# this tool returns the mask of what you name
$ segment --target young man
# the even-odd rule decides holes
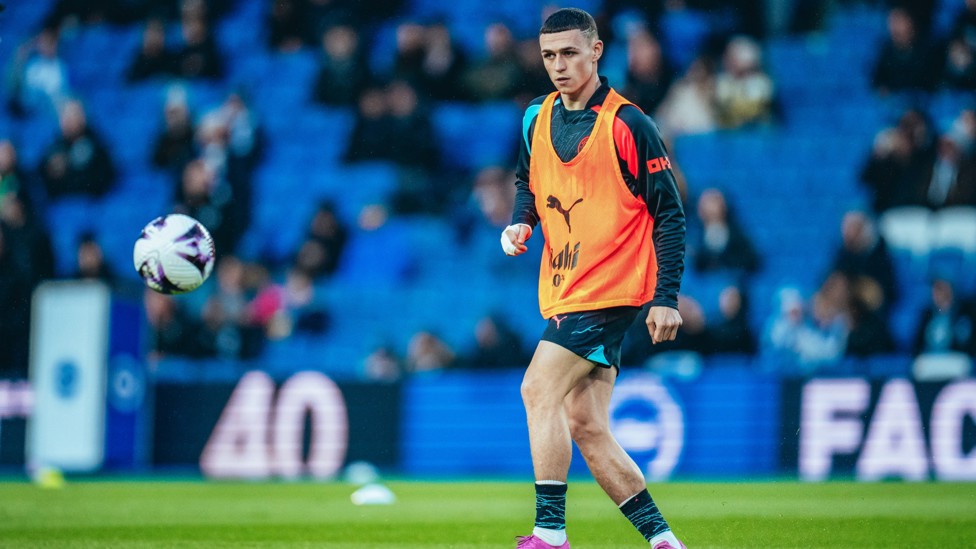
[[[648,493],[642,472],[615,440],[609,429],[609,403],[617,372],[623,335],[644,305],[650,303],[647,325],[654,343],[673,339],[681,322],[677,309],[677,296],[682,275],[685,232],[684,216],[667,154],[655,124],[637,108],[616,93],[596,72],[603,48],[592,16],[578,9],[560,9],[549,16],[540,31],[540,45],[547,71],[558,92],[536,99],[526,110],[517,179],[517,201],[512,223],[500,236],[504,252],[513,256],[522,254],[535,225],[541,225],[546,245],[539,276],[540,310],[549,322],[525,374],[521,389],[528,420],[531,453],[536,482],[536,520],[533,535],[519,539],[519,549],[569,548],[565,530],[566,483],[573,439],[598,483],[655,549],[683,549]]]

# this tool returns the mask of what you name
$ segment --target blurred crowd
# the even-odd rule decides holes
[[[142,28],[142,39],[129,64],[121,87],[155,79],[173,83],[159,107],[160,126],[147,164],[172,180],[172,211],[192,215],[209,228],[221,253],[214,278],[197,305],[148,291],[142,297],[152,335],[151,355],[242,360],[259,358],[268,343],[301,334],[327,335],[335,313],[318,288],[342,270],[350,239],[384,225],[391,217],[436,216],[455,224],[461,241],[476,225],[500,230],[510,222],[515,161],[462,173],[447,160],[456,144],[439,142],[429,114],[437,105],[509,102],[522,106],[552,89],[538,52],[537,36],[501,19],[486,26],[480,49],[462,47],[447,18],[414,18],[406,1],[264,0],[265,28],[253,30],[270,52],[316,51],[321,62],[309,98],[320,106],[352,112],[355,122],[341,159],[346,164],[385,161],[397,167],[397,188],[389,202],[367,206],[356,219],[344,218],[334,201],[318,203],[299,246],[286,255],[241,259],[236,252],[254,217],[253,179],[269,141],[247,91],[225,80],[228,59],[214,38],[214,27],[244,0],[58,0],[38,30],[9,60],[5,115],[22,119],[56,114],[59,130],[38,165],[21,165],[15,140],[0,137],[0,376],[25,375],[31,290],[56,274],[45,208],[72,196],[104,197],[114,191],[120,167],[118,156],[90,124],[84,101],[73,92],[68,64],[61,55],[61,35],[83,25],[107,25]],[[879,228],[879,215],[909,205],[933,209],[976,206],[976,113],[963,109],[948,130],[941,133],[922,107],[911,106],[892,127],[880,128],[859,175],[871,203],[846,214],[838,230],[809,251],[833,258],[818,290],[781,288],[776,296],[749,294],[751,278],[763,270],[763,254],[753,242],[750,220],[737,219],[735,206],[719,188],[687,180],[674,162],[689,221],[687,270],[728,280],[717,296],[698,296],[688,287],[678,300],[684,324],[677,341],[652,348],[641,318],[635,324],[623,350],[626,364],[639,364],[664,351],[772,356],[791,371],[807,374],[847,356],[954,351],[976,355],[976,308],[954,277],[931,273],[931,302],[918,309],[914,341],[897,341],[890,327],[890,310],[900,297],[891,252]],[[776,84],[764,65],[764,46],[772,36],[818,32],[837,1],[797,0],[785,13],[760,0],[605,1],[597,15],[608,52],[600,68],[623,94],[654,118],[668,141],[687,135],[777,126],[780,115]],[[867,2],[884,13],[888,31],[867,79],[879,97],[913,97],[943,89],[976,90],[976,0],[967,0],[944,35],[934,31],[935,2],[891,2]],[[362,377],[382,381],[448,368],[500,368],[526,365],[535,335],[525,339],[502,314],[488,313],[474,326],[466,347],[454,349],[434,331],[420,330],[403,350],[382,344],[362,360]],[[138,280],[113,272],[95,235],[87,231],[78,238],[76,268],[69,278],[101,280],[124,292],[137,291]],[[676,17],[693,15],[707,26],[694,51],[667,52],[661,26]],[[221,106],[205,112],[192,112],[183,83],[198,80],[224,82],[228,90]],[[378,72],[370,61],[379,30],[395,20],[390,69]],[[750,302],[776,298],[778,306],[762,327],[750,320]]]

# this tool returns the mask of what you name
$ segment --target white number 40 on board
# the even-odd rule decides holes
[[[276,476],[291,479],[306,475],[318,479],[328,479],[337,475],[345,460],[348,444],[348,417],[344,398],[338,386],[325,375],[317,372],[299,372],[283,383],[275,399],[275,382],[264,372],[250,372],[243,376],[228,401],[201,455],[200,468],[206,476],[216,478],[264,479]],[[304,459],[306,416],[311,429],[308,444],[307,459]]]

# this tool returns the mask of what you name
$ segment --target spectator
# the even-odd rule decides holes
[[[952,283],[945,277],[936,277],[931,284],[931,302],[921,314],[918,323],[912,352],[917,356],[924,353],[962,352],[973,356],[976,352],[976,307],[971,303],[960,299]]]
[[[928,91],[933,89],[935,81],[933,67],[937,65],[934,58],[932,48],[926,37],[919,33],[916,22],[908,11],[903,8],[896,7],[889,10],[887,19],[888,35],[884,42],[872,72],[872,85],[879,93],[886,94],[907,91]]]
[[[188,79],[209,78],[213,79],[220,78],[223,73],[223,63],[215,42],[208,22],[205,16],[195,12],[185,10],[182,18],[181,27],[183,46],[175,53],[175,71],[178,76]]]
[[[306,21],[302,8],[302,2],[298,0],[271,0],[271,8],[268,17],[268,38],[271,49],[281,52],[295,52],[303,46]]]
[[[217,286],[215,291],[207,300],[203,307],[201,317],[211,345],[218,357],[232,359],[248,359],[257,357],[263,347],[264,337],[263,331],[252,323],[249,314],[249,303],[245,285],[246,266],[234,255],[224,255],[217,266],[216,271]]]
[[[808,329],[808,321],[806,314],[804,299],[800,292],[794,288],[783,288],[778,291],[776,296],[777,306],[773,316],[767,321],[763,336],[762,349],[764,353],[779,357],[787,357],[792,354],[803,332]]]
[[[233,253],[242,234],[241,228],[234,224],[234,215],[231,211],[234,205],[229,196],[219,192],[215,173],[201,158],[190,162],[184,169],[175,212],[191,216],[201,222],[208,230],[213,238],[218,253]]]
[[[450,101],[456,101],[466,98],[462,84],[462,79],[467,69],[468,62],[466,54],[454,41],[446,22],[439,20],[427,27],[424,55],[422,66],[422,80],[419,85],[419,90],[428,97],[435,100]]]
[[[431,332],[424,330],[415,334],[409,342],[406,359],[406,368],[409,373],[414,374],[429,373],[449,368],[455,365],[456,356],[453,350],[442,340]]]
[[[716,78],[716,101],[719,124],[727,128],[738,128],[748,124],[771,121],[773,103],[774,89],[772,81],[762,68],[762,54],[760,46],[753,39],[741,36],[732,39],[727,46],[723,58],[723,69]]]
[[[32,193],[36,193],[30,175],[21,168],[17,151],[10,139],[0,139],[0,201],[9,193],[15,193],[24,201],[29,210],[34,208],[35,201]]]
[[[194,124],[187,104],[185,91],[181,88],[174,88],[169,91],[164,107],[163,120],[164,126],[162,130],[156,137],[153,151],[152,162],[155,167],[179,173],[187,163],[193,159],[195,152],[194,138],[195,132]]]
[[[303,35],[307,45],[314,47],[319,44],[324,31],[330,26],[337,24],[359,27],[360,22],[373,16],[377,16],[379,21],[388,21],[395,15],[391,13],[389,18],[379,15],[385,11],[383,4],[391,0],[378,0],[366,3],[356,2],[348,0],[303,0],[299,5],[302,13]]]
[[[390,119],[388,122],[391,135],[386,147],[389,151],[390,159],[400,166],[425,170],[434,170],[439,164],[438,151],[430,118],[424,106],[420,101],[415,88],[405,81],[398,80],[391,83],[387,89],[387,102],[389,106]]]
[[[919,36],[927,38],[932,34],[933,21],[936,10],[942,2],[939,0],[886,0],[885,4],[893,8],[900,8],[905,10],[911,17],[915,23]]]
[[[852,285],[850,309],[850,326],[845,353],[850,356],[863,357],[873,355],[891,353],[896,350],[895,342],[880,305],[882,297],[877,286],[872,283],[863,282]]]
[[[963,37],[951,38],[946,48],[944,58],[944,68],[942,74],[942,81],[948,88],[966,91],[976,89],[976,37],[971,42]]]
[[[336,106],[353,106],[368,85],[371,77],[364,55],[358,30],[350,25],[335,25],[328,28],[322,33],[320,42],[322,52],[319,72],[314,86],[313,95],[316,101],[325,105]]]
[[[375,86],[366,89],[359,97],[355,123],[344,154],[344,160],[350,163],[384,158],[389,141],[388,126],[388,117],[389,109],[385,92],[381,87]]]
[[[926,184],[923,190],[926,201],[926,205],[934,209],[951,206],[976,206],[976,156],[965,153],[966,137],[958,134],[950,133],[939,138],[935,157],[931,161],[929,170],[930,176],[925,178]]]
[[[522,347],[522,343],[517,334],[511,327],[507,325],[499,315],[489,315],[479,320],[475,328],[475,347],[464,362],[469,368],[480,369],[518,368],[527,365],[530,358],[525,353]]]
[[[293,269],[287,274],[285,286],[285,310],[289,316],[293,333],[301,333],[311,335],[322,335],[328,330],[331,322],[330,316],[321,297],[316,294],[316,289],[309,274],[300,269]]]
[[[691,64],[682,78],[673,84],[655,114],[655,118],[664,134],[672,138],[687,134],[698,134],[714,131],[718,125],[718,114],[716,104],[715,75],[712,61],[706,57],[700,57]]]
[[[759,259],[751,242],[730,214],[725,197],[718,189],[706,189],[699,198],[697,213],[701,226],[690,239],[689,254],[697,271],[704,272],[730,271],[740,274],[754,273],[759,267]]]
[[[101,281],[111,286],[115,282],[116,277],[110,266],[106,262],[103,249],[96,239],[94,233],[86,232],[80,236],[77,251],[77,266],[72,278],[86,280]]]
[[[22,115],[55,112],[68,97],[70,93],[67,67],[59,53],[59,32],[52,28],[45,28],[39,34],[18,48],[11,68],[12,82],[9,105],[13,114]]]
[[[398,381],[402,378],[404,367],[401,360],[389,345],[382,345],[368,355],[364,360],[364,370],[366,378],[370,381],[390,383]]]
[[[515,41],[509,28],[503,23],[498,22],[488,26],[485,32],[486,57],[475,63],[468,70],[464,78],[467,97],[477,101],[493,101],[513,99],[520,88],[523,73]]]
[[[627,64],[626,83],[623,94],[637,105],[646,113],[654,113],[666,96],[674,79],[673,71],[663,54],[659,40],[648,30],[642,26],[631,31],[627,37]]]
[[[966,154],[976,154],[976,108],[972,107],[963,109],[953,121],[948,131],[953,138],[958,140],[961,146]]]
[[[94,131],[89,127],[84,109],[80,102],[73,100],[65,103],[60,109],[60,137],[49,147],[42,160],[40,170],[49,197],[54,198],[72,194],[86,194],[96,196],[102,196],[112,188],[115,178],[115,169],[108,150]]]
[[[843,217],[841,230],[842,236],[842,244],[835,255],[832,269],[835,273],[845,276],[852,286],[866,286],[865,293],[874,287],[874,295],[878,295],[873,309],[886,312],[888,308],[897,298],[897,289],[892,259],[884,240],[879,234],[873,220],[862,211],[850,211]]]
[[[252,204],[252,174],[261,150],[261,135],[251,112],[239,94],[231,93],[221,107],[203,117],[197,131],[198,158],[205,163],[213,175],[211,194],[212,202],[223,211],[222,225],[226,227],[230,234],[241,235],[250,224]]]
[[[153,361],[170,356],[183,356],[193,358],[205,358],[213,355],[211,346],[205,339],[207,334],[184,310],[174,298],[158,293],[147,288],[144,292],[144,306],[147,320],[150,330],[149,359]]]
[[[29,203],[23,191],[5,193],[0,199],[0,226],[5,232],[5,247],[10,258],[17,266],[17,270],[26,277],[32,289],[43,280],[52,278],[54,274],[54,258],[49,235],[42,222],[37,220],[28,206]]]
[[[330,317],[324,305],[316,294],[316,289],[309,273],[297,268],[291,268],[286,275],[286,279],[283,285],[272,284],[261,290],[255,299],[255,305],[261,312],[259,316],[263,321],[267,338],[274,340],[284,339],[296,334],[315,335],[322,335],[329,329]]]
[[[718,322],[706,325],[707,353],[725,354],[732,353],[753,355],[756,351],[756,340],[748,321],[748,314],[747,301],[739,286],[732,285],[723,289],[719,297],[719,310],[721,317]]]
[[[294,263],[304,271],[309,273],[314,279],[332,275],[337,269],[341,262],[342,254],[348,239],[348,231],[346,227],[338,218],[334,204],[330,200],[320,203],[310,223],[308,233],[295,258]]]
[[[396,29],[396,49],[393,73],[393,78],[404,80],[416,86],[422,86],[425,79],[423,66],[426,53],[427,32],[424,26],[414,21],[407,21],[398,25]]]
[[[249,106],[242,91],[232,91],[226,98],[223,104],[216,112],[219,119],[226,128],[227,135],[228,173],[227,177],[231,179],[238,178],[242,179],[241,183],[245,184],[249,187],[251,174],[263,152],[263,136],[256,116]]]
[[[925,167],[928,161],[926,152],[918,147],[907,128],[903,124],[896,127],[884,129],[876,135],[871,154],[860,173],[861,182],[867,186],[873,195],[872,206],[875,213],[881,213],[895,207],[923,204],[922,187],[925,176]]]
[[[157,76],[169,76],[174,74],[176,66],[174,56],[166,47],[166,31],[163,21],[156,19],[152,19],[146,23],[139,52],[132,61],[127,71],[127,81],[132,82],[144,80]]]
[[[796,290],[786,289],[780,292],[780,306],[777,315],[772,318],[767,327],[764,338],[764,352],[778,358],[781,362],[778,366],[786,372],[809,374],[821,366],[837,362],[843,355],[846,349],[849,330],[848,311],[849,293],[846,279],[842,276],[830,276],[812,299],[811,316],[807,316],[802,297]]]
[[[12,256],[4,227],[0,224],[0,308],[3,312],[0,316],[0,378],[21,378],[27,376],[28,367],[30,311],[30,296],[32,288],[30,273],[25,270],[23,265]]]
[[[425,107],[420,103],[415,88],[405,81],[397,79],[387,88],[387,101],[389,106],[388,133],[389,141],[385,144],[386,158],[398,164],[398,187],[393,200],[394,209],[399,213],[437,213],[443,208],[447,192],[434,188],[433,173],[440,165],[438,144],[432,123]]]

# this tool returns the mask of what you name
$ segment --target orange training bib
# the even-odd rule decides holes
[[[559,92],[550,93],[539,112],[532,141],[529,179],[545,240],[539,280],[539,300],[541,313],[546,319],[556,314],[620,306],[641,306],[653,299],[657,268],[652,238],[653,221],[643,200],[633,196],[622,176],[613,137],[613,124],[618,108],[630,103],[611,89],[603,104],[591,133],[577,156],[569,162],[563,163],[552,146],[551,133],[552,108]]]

